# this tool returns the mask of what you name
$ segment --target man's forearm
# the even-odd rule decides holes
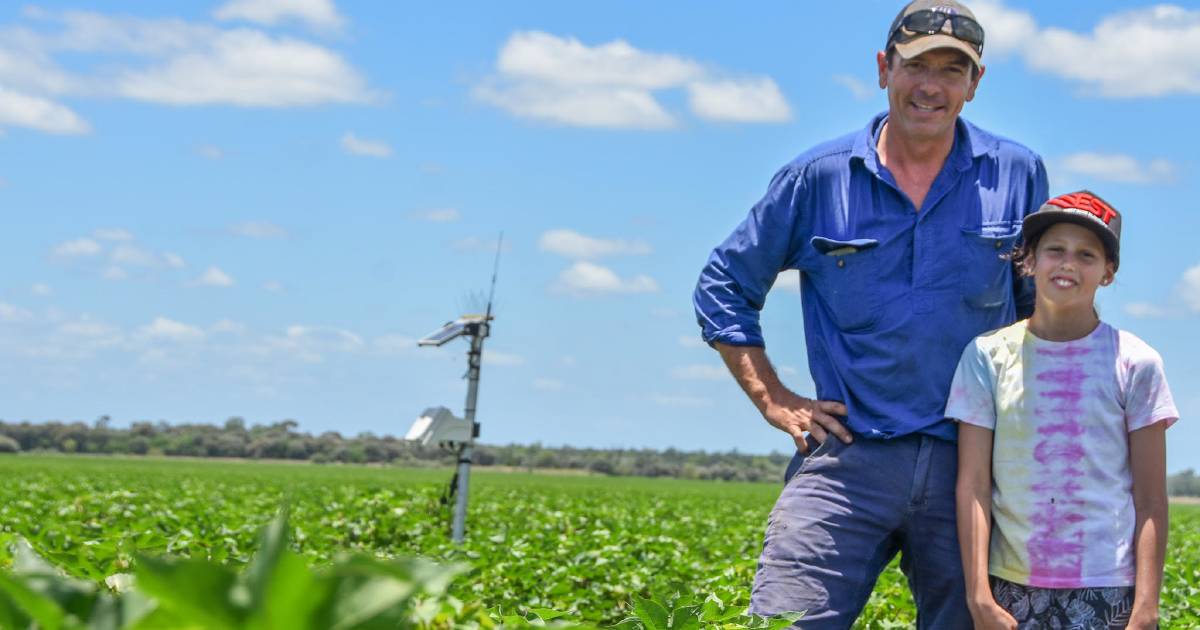
[[[779,391],[784,387],[766,355],[764,348],[757,346],[738,346],[716,343],[715,346],[732,375],[760,412],[764,412],[769,403],[776,398]]]

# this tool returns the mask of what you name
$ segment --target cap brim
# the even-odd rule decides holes
[[[1095,233],[1112,253],[1119,258],[1119,239],[1113,232],[1099,225],[1096,221],[1083,216],[1068,212],[1049,211],[1041,210],[1025,217],[1022,224],[1022,240],[1027,243],[1053,225],[1061,222],[1072,223],[1089,229]]]
[[[980,55],[967,43],[943,32],[930,35],[922,36],[905,43],[895,45],[896,50],[904,59],[911,59],[930,50],[948,48],[958,50],[965,54],[978,66],[982,65]]]

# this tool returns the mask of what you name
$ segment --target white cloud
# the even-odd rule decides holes
[[[160,316],[154,319],[149,325],[143,327],[139,330],[140,334],[150,339],[180,342],[198,340],[204,338],[204,332],[199,328]]]
[[[483,357],[484,363],[488,365],[509,367],[523,365],[527,362],[524,357],[516,354],[492,350],[485,350]]]
[[[1061,161],[1060,167],[1066,172],[1093,177],[1103,181],[1143,184],[1165,181],[1171,179],[1176,169],[1172,163],[1164,159],[1158,159],[1143,163],[1128,155],[1112,153],[1081,152],[1066,156]]]
[[[62,258],[71,258],[93,256],[100,254],[102,249],[99,243],[89,238],[79,238],[66,241],[54,247],[52,251],[55,256]]]
[[[777,289],[791,293],[799,293],[800,281],[799,271],[793,269],[786,270],[778,274],[771,290]]]
[[[363,340],[357,335],[347,330],[317,326],[293,325],[287,328],[283,336],[269,336],[253,350],[260,354],[283,353],[309,363],[318,363],[323,361],[326,354],[333,353],[352,353],[357,352],[365,347]]]
[[[655,394],[651,396],[651,400],[658,405],[669,407],[700,408],[710,407],[714,404],[711,399],[700,397],[676,395]]]
[[[344,151],[350,154],[369,157],[383,158],[390,157],[393,151],[391,147],[383,141],[360,138],[347,131],[340,139],[340,144]]]
[[[643,255],[651,253],[651,247],[644,242],[593,238],[568,229],[555,229],[543,233],[539,240],[539,247],[543,250],[574,259],[590,259],[615,255]]]
[[[723,381],[730,378],[730,372],[723,366],[707,364],[692,364],[671,369],[672,378],[683,380]]]
[[[581,260],[559,274],[556,284],[552,287],[555,291],[578,295],[588,295],[622,293],[650,293],[660,291],[657,282],[648,276],[642,275],[624,279],[608,268]]]
[[[439,223],[454,222],[461,219],[461,213],[456,208],[436,208],[414,212],[411,216],[420,220]]]
[[[1091,93],[1108,98],[1158,97],[1174,94],[1200,94],[1200,10],[1164,4],[1114,13],[1104,17],[1088,34],[1055,27],[1041,28],[1027,12],[1010,9],[998,1],[984,0],[973,7],[988,31],[988,52],[1001,53],[1018,52],[1030,68],[1080,83]]]
[[[571,126],[634,129],[669,129],[679,126],[675,116],[667,111],[654,93],[663,90],[688,88],[692,110],[703,119],[748,122],[784,121],[791,113],[776,84],[768,77],[718,77],[700,62],[676,55],[643,51],[620,39],[590,47],[574,38],[535,31],[514,32],[499,50],[496,66],[497,73],[478,84],[473,91],[475,98],[503,109],[516,116]]]
[[[263,289],[269,292],[276,292],[276,293],[284,291],[285,289],[284,285],[280,281],[274,280],[268,280],[263,283],[262,286]]]
[[[216,146],[208,144],[204,144],[196,147],[196,153],[204,158],[215,161],[223,159],[225,155],[224,151],[220,148]]]
[[[529,31],[513,33],[501,50],[497,62],[498,69],[507,76],[515,77],[562,85],[624,86],[643,89],[655,89],[676,86],[703,75],[703,70],[696,62],[672,55],[642,52],[621,39],[593,47],[586,46],[575,38],[564,38],[543,32]]]
[[[183,258],[177,254],[168,252],[163,254],[163,259],[167,266],[173,268],[182,268],[186,264]]]
[[[1128,303],[1124,307],[1124,311],[1131,316],[1141,318],[1152,318],[1177,317],[1187,313],[1200,314],[1200,263],[1185,270],[1176,284],[1172,296],[1166,305],[1143,302]]]
[[[649,91],[634,88],[616,87],[568,86],[540,83],[528,83],[504,86],[492,82],[478,85],[473,93],[476,98],[501,108],[516,116],[572,126],[623,129],[669,129],[677,126],[674,117],[667,113]]]
[[[0,302],[0,322],[5,323],[17,323],[27,321],[32,318],[32,313],[27,310],[4,302]]]
[[[1038,26],[1035,19],[1028,12],[1007,7],[997,0],[977,0],[971,3],[972,11],[986,30],[985,55],[983,61],[986,65],[989,58],[995,55],[1002,55],[1021,50],[1029,41],[1037,36]]]
[[[46,98],[20,92],[0,86],[0,126],[18,126],[56,134],[83,134],[92,131],[88,123],[67,107]]]
[[[533,380],[532,384],[535,389],[542,391],[560,391],[564,389],[564,385],[562,381],[556,379],[540,377]]]
[[[1184,303],[1194,313],[1200,313],[1200,264],[1190,268],[1185,271],[1179,284],[1177,291]]]
[[[235,284],[234,279],[216,266],[210,266],[202,275],[195,280],[196,284],[204,286],[223,287],[229,287]]]
[[[122,228],[99,228],[93,231],[92,236],[97,239],[102,240],[123,242],[132,241],[134,237],[129,231]]]
[[[227,318],[223,318],[210,327],[210,331],[215,333],[242,335],[248,330],[245,324]]]
[[[111,254],[111,260],[114,264],[149,267],[159,263],[158,257],[153,254],[135,246],[127,244],[121,244],[114,248]]]
[[[45,297],[53,295],[53,291],[50,286],[43,283],[35,283],[31,288],[31,292],[35,295]]]
[[[1142,302],[1124,304],[1124,310],[1128,315],[1138,318],[1155,318],[1168,317],[1179,314],[1175,310],[1150,303]]]
[[[340,29],[344,23],[344,19],[338,12],[332,0],[231,0],[217,9],[214,14],[218,20],[243,20],[272,26],[287,21],[299,21],[321,30],[332,31]]]
[[[253,30],[235,30],[219,33],[202,48],[172,57],[164,64],[150,69],[126,71],[116,79],[115,87],[118,94],[131,99],[174,105],[195,105],[222,104],[252,107],[283,107],[335,103],[366,103],[376,99],[366,88],[364,79],[336,53],[320,46],[285,37],[277,38]]]
[[[393,355],[403,353],[410,352],[418,348],[416,338],[398,334],[388,334],[378,337],[372,341],[372,345],[377,352],[387,355]]]
[[[265,221],[247,221],[234,224],[228,227],[228,231],[235,236],[258,239],[281,239],[289,237],[289,232],[281,226]]]
[[[35,10],[25,12],[26,18],[51,23],[42,28],[11,27],[5,30],[0,45],[0,81],[21,92],[4,93],[0,108],[25,125],[61,133],[86,132],[87,125],[69,110],[45,97],[67,95],[108,98],[114,97],[174,105],[218,104],[257,107],[283,107],[336,103],[371,103],[380,97],[369,90],[363,77],[334,50],[292,37],[271,35],[252,28],[223,29],[174,18],[143,19],[80,11],[58,12]],[[83,67],[85,75],[62,72],[55,57],[61,54],[73,55],[72,63]]]
[[[128,278],[127,272],[121,267],[114,265],[109,265],[101,273],[101,277],[107,280],[114,281],[120,281]]]
[[[791,118],[791,111],[776,83],[769,77],[734,80],[694,81],[688,85],[689,101],[692,111],[702,118],[717,121],[746,122],[785,122]]]
[[[114,340],[120,339],[121,331],[117,327],[103,323],[84,318],[84,319],[66,322],[59,326],[58,331],[65,335],[73,337],[100,338],[108,338]]]
[[[707,347],[707,345],[698,334],[694,335],[684,335],[678,337],[678,342],[680,346],[687,348],[694,348]]]
[[[838,74],[831,77],[835,82],[844,87],[849,91],[855,100],[863,101],[868,99],[879,91],[873,86],[866,83],[851,75],[842,74]]]

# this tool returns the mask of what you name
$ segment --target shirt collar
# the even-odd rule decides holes
[[[955,142],[946,161],[960,171],[968,170],[973,165],[973,160],[995,151],[997,143],[995,138],[964,119],[960,116],[956,121]],[[873,117],[869,124],[856,135],[850,157],[860,159],[872,173],[879,174],[879,162],[877,148],[878,137],[889,114],[885,111]]]

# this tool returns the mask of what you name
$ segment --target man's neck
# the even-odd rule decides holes
[[[943,136],[934,138],[915,138],[895,131],[886,122],[877,143],[877,151],[882,164],[892,170],[917,171],[939,171],[952,150],[955,138],[953,129]]]
[[[901,132],[894,132],[891,125],[885,123],[878,140],[877,149],[880,163],[892,173],[897,185],[904,194],[908,196],[917,212],[923,207],[924,201],[952,148],[954,143],[954,128],[945,137],[931,138],[913,138]]]

